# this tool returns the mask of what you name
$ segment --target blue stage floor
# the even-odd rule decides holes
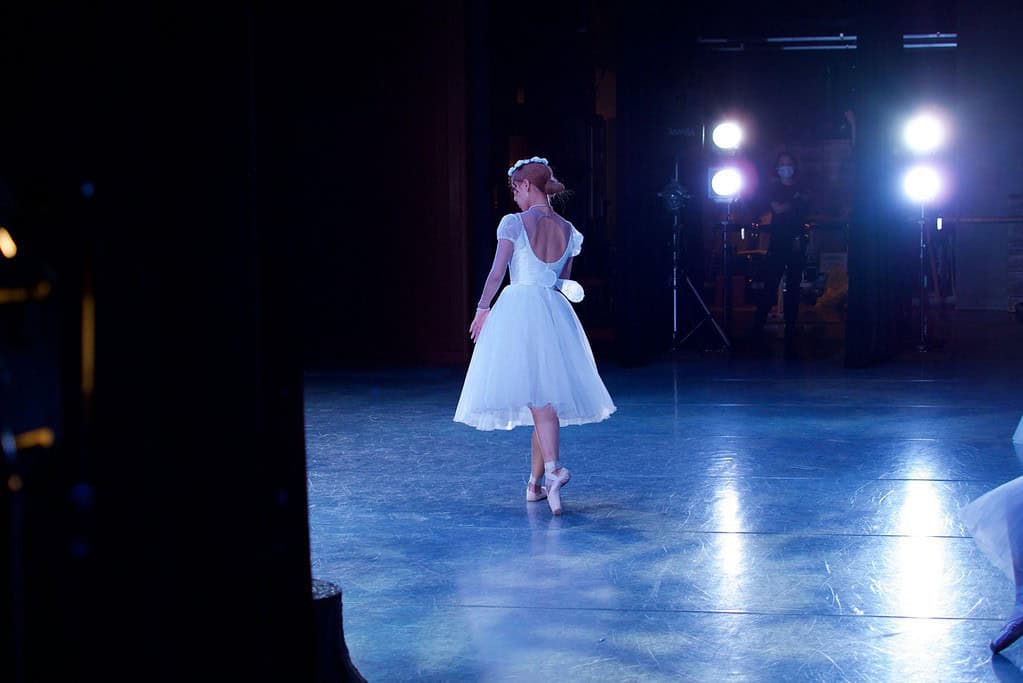
[[[770,359],[666,362],[630,370],[602,364],[601,373],[620,410],[606,422],[562,430],[562,460],[573,472],[562,519],[552,517],[546,502],[525,503],[530,431],[480,432],[451,421],[462,377],[449,369],[308,374],[306,391],[309,505],[314,576],[343,588],[345,633],[353,661],[369,681],[931,681],[1022,680],[1023,650],[1019,644],[992,660],[987,645],[1012,607],[1013,585],[979,554],[957,518],[960,507],[988,489],[1023,473],[1010,439],[1023,410],[1019,363],[897,362],[866,370],[849,370],[830,360],[799,363]]]

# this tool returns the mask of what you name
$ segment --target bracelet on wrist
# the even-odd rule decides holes
[[[483,312],[488,311],[491,309],[488,307],[484,308],[478,307],[476,309],[477,312]]]

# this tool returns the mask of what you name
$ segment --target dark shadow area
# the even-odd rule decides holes
[[[17,252],[4,243],[0,343],[2,461],[1,465],[3,680],[312,680],[317,668],[306,505],[297,244],[284,199],[273,191],[285,174],[286,142],[279,104],[286,76],[275,72],[274,16],[240,7],[189,10],[102,5],[75,8],[17,4],[4,7],[0,24],[6,103],[0,116],[0,174],[10,194],[1,219]]]

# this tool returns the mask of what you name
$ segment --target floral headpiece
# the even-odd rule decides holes
[[[548,159],[535,156],[529,159],[522,159],[516,162],[508,171],[508,176],[511,177],[515,171],[524,165],[531,163],[540,163],[546,166],[549,165]]]

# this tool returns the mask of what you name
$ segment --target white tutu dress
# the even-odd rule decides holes
[[[1023,568],[1023,477],[1019,477],[987,492],[964,507],[961,512],[961,518],[972,536],[977,546],[997,568],[1003,571],[1010,580],[1014,580],[1013,567],[1013,557]]]
[[[593,354],[582,326],[563,290],[577,300],[582,297],[578,283],[559,279],[568,259],[580,255],[583,236],[572,226],[566,249],[558,261],[547,263],[535,255],[521,214],[508,214],[499,224],[497,238],[511,241],[514,248],[509,265],[510,283],[499,295],[478,337],[453,420],[482,430],[509,429],[523,425],[534,425],[530,408],[554,407],[561,426],[591,423],[607,419],[616,409],[598,373]]]

